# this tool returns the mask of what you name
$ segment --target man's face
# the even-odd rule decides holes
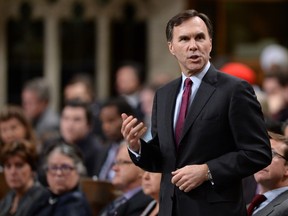
[[[208,61],[210,57],[210,53],[212,49],[212,40],[209,36],[207,27],[202,19],[198,17],[194,17],[185,21],[180,25],[174,27],[173,32],[173,38],[171,42],[168,42],[168,46],[171,54],[175,56],[179,64],[182,71],[186,76],[190,76],[200,72],[204,67]]]
[[[76,84],[67,85],[64,90],[64,97],[65,101],[73,100],[78,99],[85,102],[89,103],[93,101],[92,97],[89,92],[86,86],[82,83],[74,83]]]
[[[114,172],[115,170],[115,175],[112,181],[112,183],[115,187],[123,192],[126,192],[136,187],[141,186],[141,180],[143,172],[140,168],[133,164],[128,153],[128,150],[126,146],[121,146],[117,154],[113,168]]]
[[[278,112],[286,105],[285,95],[286,91],[284,91],[284,89],[275,77],[267,77],[265,78],[264,78],[262,86],[267,98],[267,100],[269,111],[270,113],[274,114]]]
[[[27,90],[23,90],[21,97],[22,97],[22,106],[26,115],[28,119],[32,120],[36,118],[43,112],[44,112],[47,106],[47,102],[39,99],[37,93],[34,92],[30,90],[26,89]]]
[[[117,108],[113,106],[106,106],[108,107],[104,107],[100,112],[100,119],[102,123],[102,129],[106,137],[111,140],[116,141],[121,140],[122,138],[121,130],[122,124],[122,120],[121,116],[118,112]]]
[[[63,109],[60,122],[60,128],[61,134],[66,142],[70,143],[74,143],[83,138],[88,134],[90,130],[90,126],[89,125],[86,117],[84,108],[80,107],[70,107],[68,106]]]
[[[126,66],[122,66],[124,67],[119,68],[116,74],[116,87],[117,91],[120,95],[123,94],[131,94],[137,91],[139,87],[140,84],[134,68],[132,67]]]
[[[284,182],[285,178],[287,183],[288,170],[287,161],[279,155],[275,154],[270,165],[254,174],[255,179],[261,186],[265,191],[275,189],[283,186],[283,180]],[[272,139],[270,139],[272,151],[273,151],[283,156],[284,152],[285,144],[279,141],[276,141]]]

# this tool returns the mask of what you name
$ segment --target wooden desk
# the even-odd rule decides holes
[[[86,196],[87,199],[92,209],[93,213],[94,216],[97,216],[101,209],[118,196],[119,194],[112,184],[110,182],[102,181],[96,181],[91,178],[82,178],[80,182],[80,185],[82,190]]]

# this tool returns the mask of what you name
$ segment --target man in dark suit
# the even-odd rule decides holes
[[[255,180],[259,184],[260,194],[263,194],[265,197],[264,201],[256,208],[253,209],[253,216],[265,216],[288,215],[288,140],[284,136],[277,134],[273,133],[269,133],[272,150],[272,154],[273,158],[270,165],[254,174]]]
[[[242,192],[241,179],[252,174],[265,167],[271,162],[271,149],[261,110],[252,87],[245,81],[220,72],[209,62],[212,45],[212,27],[211,22],[207,16],[194,10],[187,10],[173,17],[168,23],[166,29],[166,35],[170,52],[178,61],[182,73],[181,77],[160,88],[156,93],[154,99],[152,119],[152,132],[153,138],[147,143],[140,139],[146,129],[145,125],[132,116],[123,115],[122,133],[128,144],[130,155],[134,163],[146,170],[154,172],[162,172],[159,216],[166,216],[174,215],[183,216],[189,215],[198,216],[221,216],[225,215],[234,216],[242,216],[247,214]],[[188,103],[189,107],[182,131],[179,136],[178,127],[178,113],[182,113],[181,97],[191,90]],[[185,87],[191,84],[189,79],[193,81],[192,88]],[[184,86],[185,79],[188,78],[188,84]]]
[[[127,148],[125,143],[120,144],[113,168],[115,175],[111,183],[115,186],[115,188],[122,192],[122,195],[120,196],[108,205],[101,211],[100,216],[139,216],[143,211],[146,207],[152,200],[151,198],[143,193],[141,185],[142,179],[143,171],[140,167],[135,166],[129,156]]]

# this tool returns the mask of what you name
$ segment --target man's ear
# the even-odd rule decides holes
[[[210,53],[212,50],[212,38],[210,38]]]
[[[169,50],[172,55],[175,55],[173,46],[171,42],[168,42],[168,46]]]
[[[288,177],[288,162],[286,160],[285,169],[284,175],[287,179]]]

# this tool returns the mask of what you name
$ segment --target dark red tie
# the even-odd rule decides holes
[[[267,199],[263,194],[258,194],[256,195],[255,195],[249,206],[247,210],[248,214],[248,216],[251,216],[252,215],[255,208],[257,207],[263,202]]]
[[[176,124],[175,131],[175,139],[177,146],[178,146],[184,123],[189,105],[189,99],[191,94],[191,90],[192,82],[190,78],[186,78],[184,84],[184,91],[182,95],[182,99],[180,107],[180,109],[178,117]]]

